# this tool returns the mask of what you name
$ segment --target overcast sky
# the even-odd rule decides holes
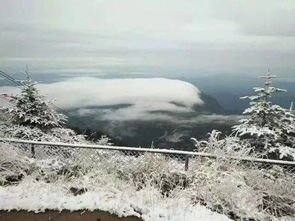
[[[137,67],[168,69],[186,69],[198,72],[215,73],[261,72],[269,67],[273,69],[290,75],[295,69],[295,1],[290,0],[155,0],[51,0],[0,0],[0,67],[5,70],[22,70],[27,63],[36,71],[59,70],[80,70],[89,69],[93,71],[100,71],[107,67],[130,68]]]

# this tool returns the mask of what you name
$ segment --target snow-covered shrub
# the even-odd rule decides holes
[[[277,174],[276,179],[272,179],[270,175],[273,172],[269,170],[262,170],[257,167],[250,168],[236,163],[232,163],[222,160],[207,160],[194,165],[194,169],[192,182],[189,187],[185,190],[192,198],[195,203],[200,203],[215,211],[226,214],[231,217],[248,218],[263,220],[275,220],[275,217],[279,217],[289,215],[295,217],[294,202],[295,194],[294,190],[295,186],[294,180],[294,176],[286,175],[285,173]],[[268,203],[277,198],[282,199],[279,204]],[[285,204],[284,210],[280,209],[283,204]]]
[[[92,168],[97,166],[97,163],[101,162],[102,159],[106,159],[107,160],[112,156],[118,152],[112,153],[108,151],[91,149],[80,149],[76,150],[74,155],[72,156],[72,160],[74,160],[76,164],[78,164],[84,167],[88,167]],[[112,145],[111,141],[110,140],[107,136],[103,135],[100,139],[95,142],[96,145],[101,145],[108,146]],[[88,144],[93,144],[92,142],[88,142]],[[84,144],[87,143],[85,140]]]
[[[295,115],[291,113],[292,112],[277,105],[273,105],[270,100],[272,94],[279,92],[285,92],[285,90],[277,88],[271,86],[272,80],[275,76],[268,75],[264,77],[266,79],[264,88],[254,88],[256,95],[243,97],[242,99],[250,99],[250,107],[245,110],[243,113],[249,117],[241,120],[239,125],[234,126],[234,130],[238,136],[245,138],[255,147],[255,151],[266,155],[270,158],[277,158],[282,159],[295,160]]]
[[[52,162],[58,162],[58,164],[62,161],[58,160],[51,159],[43,160],[38,160],[30,158],[30,152],[16,145],[1,143],[0,146],[1,157],[0,158],[0,185],[10,185],[15,183],[19,183],[24,177],[29,176],[33,177],[37,179],[43,176],[50,176],[51,171],[57,170]]]
[[[0,129],[3,137],[10,138],[26,140],[41,141],[48,142],[79,143],[88,143],[83,135],[77,135],[73,130],[65,128],[56,128],[48,129],[46,132],[37,127],[30,128],[30,127],[20,125],[0,124]],[[74,150],[70,148],[63,148],[51,146],[42,146],[38,145],[35,149],[35,156],[40,158],[57,157],[62,157],[67,156],[73,152]],[[26,150],[30,150],[31,146],[29,145],[20,144],[16,145],[13,146],[17,146],[22,149]]]
[[[138,190],[148,186],[152,186],[158,188],[163,193],[167,194],[172,190],[178,186],[183,187],[187,181],[186,177],[183,173],[183,162],[179,162],[178,160],[159,154],[153,154],[147,153],[136,156],[125,153],[121,151],[110,151],[100,150],[82,149],[75,152],[68,160],[69,164],[66,169],[69,174],[76,174],[70,178],[75,182],[83,177],[87,179],[92,178],[88,182],[88,188],[91,188],[99,183],[104,183],[106,186],[105,180],[110,180],[105,176],[114,177],[113,179],[132,183]],[[107,145],[110,143],[105,143],[103,144]]]
[[[29,170],[30,172],[30,159],[27,157],[29,153],[16,147],[8,144],[2,143],[0,143],[0,151],[1,155],[0,160],[0,185],[5,185],[19,182],[25,175]]]
[[[203,158],[191,158],[188,172],[184,171],[183,162],[171,157],[158,154],[149,153],[133,155],[129,152],[81,149],[68,158],[32,159],[27,158],[19,149],[15,149],[16,152],[10,153],[13,147],[7,145],[0,150],[7,154],[2,155],[15,165],[22,165],[12,170],[24,174],[20,184],[24,183],[33,185],[50,184],[51,188],[55,186],[62,188],[66,196],[80,194],[88,197],[92,194],[104,194],[108,190],[108,195],[123,200],[119,197],[126,197],[126,188],[134,194],[145,193],[143,201],[146,205],[153,205],[151,201],[158,202],[185,202],[186,208],[203,205],[212,210],[217,211],[237,220],[243,217],[247,220],[251,218],[263,221],[276,221],[278,217],[287,216],[294,217],[295,178],[280,167],[265,167],[230,159],[225,156],[233,156],[238,158],[239,154],[244,157],[250,155],[242,149],[237,151],[239,139],[230,137],[218,140],[219,132],[214,132],[207,141],[202,141],[202,149],[208,153],[221,154],[217,159]],[[108,144],[107,139],[102,139],[103,144]],[[0,170],[0,177],[7,172]],[[217,151],[219,144],[222,148]],[[135,210],[141,211],[136,206]],[[150,196],[148,191],[152,191]]]
[[[186,176],[191,177],[191,184],[184,190],[186,194],[192,197],[193,202],[202,204],[213,210],[225,214],[234,219],[242,219],[275,220],[279,217],[286,216],[290,216],[295,217],[295,212],[294,208],[295,202],[295,178],[293,173],[283,169],[282,167],[256,163],[252,162],[244,162],[238,159],[244,157],[253,157],[253,152],[248,150],[252,148],[244,140],[240,141],[238,137],[227,137],[223,139],[219,139],[220,132],[213,131],[207,141],[196,141],[196,146],[202,151],[219,156],[215,159],[209,158],[198,158],[190,160],[190,166]],[[280,203],[273,203],[277,200]]]
[[[9,138],[13,138],[26,140],[41,141],[55,142],[74,143],[87,143],[84,136],[82,135],[77,135],[73,130],[66,128],[53,128],[46,131],[46,132],[37,127],[30,128],[26,126],[19,125],[1,124],[0,123],[0,128],[1,132],[5,137]]]
[[[253,147],[246,140],[242,140],[238,137],[234,136],[228,136],[222,139],[221,138],[222,134],[220,131],[214,130],[209,134],[209,136],[207,140],[198,140],[194,138],[190,138],[194,143],[197,151],[202,152],[207,152],[216,155],[220,157],[230,157],[228,156],[235,157],[239,157],[248,156],[251,154],[255,154],[255,156],[258,156],[258,154],[252,151]]]
[[[131,176],[131,180],[137,187],[139,190],[145,186],[153,186],[158,188],[162,193],[169,194],[169,192],[178,186],[183,187],[187,181],[185,176],[182,171],[183,166],[183,162],[181,162],[176,159],[164,155],[158,154],[146,153],[134,158],[134,160],[127,170],[128,171],[123,171],[123,174]]]

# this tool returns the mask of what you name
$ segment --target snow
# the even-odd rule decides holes
[[[295,197],[294,173],[275,166],[267,168],[241,164],[240,159],[256,162],[280,163],[276,160],[252,159],[263,151],[278,152],[281,158],[288,156],[295,158],[294,146],[295,116],[279,106],[273,105],[269,100],[271,93],[283,91],[270,86],[271,80],[265,82],[266,88],[254,88],[257,95],[248,97],[252,106],[243,113],[251,115],[234,128],[236,134],[254,136],[257,142],[256,146],[261,149],[254,153],[253,141],[242,140],[237,136],[231,136],[221,139],[221,133],[213,130],[207,140],[200,141],[193,139],[198,150],[206,153],[173,151],[174,154],[191,155],[189,171],[184,172],[182,159],[168,158],[162,155],[173,152],[169,150],[135,148],[131,151],[150,152],[132,156],[123,152],[131,149],[127,147],[112,146],[107,137],[103,137],[94,145],[69,129],[62,128],[62,124],[66,119],[57,113],[38,93],[32,81],[28,78],[20,96],[13,97],[16,105],[10,109],[6,109],[6,113],[11,115],[11,124],[0,125],[0,137],[24,139],[33,141],[6,139],[19,144],[0,144],[0,184],[10,186],[0,186],[0,210],[25,210],[39,212],[47,210],[102,210],[122,216],[134,215],[147,221],[168,220],[172,221],[209,220],[230,220],[227,216],[213,212],[217,211],[243,218],[263,220],[276,220],[281,215],[293,215],[292,204],[287,202]],[[270,202],[279,200],[278,196],[286,202],[286,210],[280,206],[280,202],[271,206],[271,212],[268,208]],[[71,189],[86,190],[78,195],[73,193]],[[192,156],[207,156],[201,160]],[[36,145],[34,151],[30,150],[32,144]],[[130,98],[128,93],[123,97]],[[295,165],[291,160],[289,165]],[[195,88],[189,87],[195,92]]]
[[[275,216],[262,209],[265,195],[270,196],[278,195],[285,199],[293,199],[295,195],[294,176],[280,167],[258,170],[255,165],[246,168],[236,160],[230,160],[234,158],[251,159],[248,152],[247,143],[243,145],[237,137],[219,138],[220,132],[214,131],[206,141],[199,142],[195,141],[199,149],[207,151],[207,156],[211,155],[220,156],[215,159],[205,158],[191,158],[188,171],[184,172],[183,162],[173,158],[168,158],[161,154],[155,153],[147,153],[137,156],[126,155],[115,147],[109,146],[112,151],[104,149],[97,150],[91,149],[76,149],[70,158],[57,157],[50,152],[46,155],[46,142],[42,142],[43,149],[35,146],[36,158],[28,158],[24,150],[13,144],[0,144],[0,184],[10,186],[0,188],[0,210],[22,209],[38,212],[48,209],[57,210],[103,210],[122,216],[135,215],[149,221],[166,220],[230,220],[225,216],[211,211],[220,208],[220,212],[228,215],[235,214],[240,217],[253,218],[261,220],[277,220]],[[88,189],[81,195],[76,196],[71,192],[71,188]],[[7,177],[17,177],[23,175],[21,180],[7,184]],[[38,155],[39,150],[45,153],[45,157]],[[102,144],[106,143],[108,139],[101,139]],[[97,147],[101,145],[88,145],[88,147]],[[206,207],[197,204],[205,202]],[[274,210],[280,208],[274,204]],[[71,144],[71,146],[78,146],[78,144]],[[265,163],[265,158],[260,160]]]
[[[276,158],[288,160],[295,160],[295,156],[294,152],[295,146],[295,115],[292,114],[291,111],[274,104],[270,101],[270,99],[274,93],[281,92],[285,92],[285,90],[269,86],[272,84],[272,78],[270,75],[266,78],[265,87],[263,88],[254,88],[256,95],[242,97],[242,99],[250,99],[250,107],[245,110],[242,114],[248,115],[248,118],[240,120],[240,124],[233,127],[233,128],[237,135],[242,137],[245,135],[250,137],[250,142],[255,145],[255,151],[260,152],[264,155],[269,155]]]
[[[224,215],[213,212],[201,205],[192,205],[187,198],[183,197],[170,198],[164,197],[155,189],[150,187],[137,191],[131,186],[125,186],[120,189],[110,187],[110,186],[86,192],[84,194],[75,196],[70,192],[66,186],[60,183],[59,185],[50,183],[38,182],[34,182],[30,180],[26,180],[16,186],[0,187],[0,210],[25,210],[38,212],[42,212],[47,209],[58,210],[58,211],[65,210],[97,210],[107,211],[122,217],[134,215],[141,218],[146,221],[160,221],[164,220],[177,221],[210,221],[214,220],[223,221],[231,220]]]

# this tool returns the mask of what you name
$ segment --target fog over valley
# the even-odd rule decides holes
[[[56,105],[66,111],[69,116],[69,124],[73,127],[77,127],[81,129],[90,129],[105,133],[119,141],[127,145],[141,145],[148,146],[152,143],[156,143],[163,146],[169,144],[175,146],[190,146],[189,136],[203,137],[214,127],[218,127],[224,131],[239,120],[239,115],[227,115],[224,109],[215,98],[207,95],[192,84],[181,80],[162,78],[120,78],[105,79],[90,77],[75,77],[50,83],[42,83],[37,85],[39,91],[49,99],[53,99]],[[4,86],[0,88],[7,93],[18,93],[18,88],[9,86]]]

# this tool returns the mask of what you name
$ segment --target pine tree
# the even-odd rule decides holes
[[[26,70],[26,80],[22,82],[21,93],[17,95],[5,95],[9,104],[1,108],[0,109],[5,116],[5,121],[0,123],[0,137],[2,137],[40,141],[74,143],[85,143],[85,135],[77,135],[73,130],[63,127],[67,120],[66,116],[55,111],[52,102],[46,100],[44,96],[40,95],[36,87],[36,83],[32,80],[30,74]]]
[[[272,87],[272,80],[277,77],[269,73],[265,76],[261,76],[261,78],[265,79],[264,88],[254,88],[255,94],[257,95],[243,97],[240,99],[246,99],[250,100],[250,107],[246,109],[243,113],[249,117],[241,120],[239,125],[234,126],[234,130],[238,136],[247,138],[250,140],[256,151],[263,153],[270,157],[276,158],[295,159],[295,116],[290,112],[292,111],[283,108],[278,105],[273,105],[270,99],[274,93],[285,92],[287,90]]]
[[[66,120],[65,115],[56,112],[52,107],[52,103],[45,100],[43,96],[39,94],[39,92],[36,87],[36,83],[32,80],[30,75],[26,70],[26,75],[27,77],[22,86],[20,95],[15,95],[10,97],[10,101],[13,105],[11,107],[7,107],[3,109],[4,113],[8,114],[10,121],[14,124],[25,126],[33,127],[37,127],[43,130],[49,129],[62,126]]]
[[[86,136],[76,134],[76,132],[71,129],[63,127],[67,119],[65,115],[56,112],[53,107],[53,103],[46,101],[45,97],[39,94],[39,92],[36,87],[36,83],[33,82],[28,72],[26,71],[27,78],[23,83],[20,95],[5,95],[9,101],[9,106],[0,108],[4,113],[4,114],[9,116],[9,119],[4,122],[0,122],[0,137],[13,138],[26,140],[54,142],[73,143],[91,143],[86,140]],[[33,147],[31,150],[32,157],[64,157],[68,158],[72,154],[74,154],[74,150],[70,148],[58,148],[50,146],[43,148],[38,148],[37,153]],[[103,136],[95,142],[104,145],[110,145],[110,138]],[[28,150],[32,147],[25,145],[20,145],[19,147],[24,150]]]

